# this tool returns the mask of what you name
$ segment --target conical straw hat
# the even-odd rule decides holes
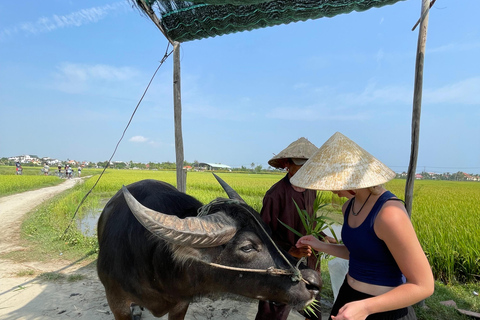
[[[296,173],[289,181],[296,186],[309,189],[338,191],[339,190],[351,190],[371,187],[382,184],[394,178],[396,174],[389,168],[351,140],[337,131],[333,136],[328,139],[318,150]]]
[[[285,168],[286,160],[289,159],[302,159],[307,160],[319,149],[315,145],[303,137],[302,137],[297,140],[293,142],[287,147],[268,161],[269,165],[276,168]]]

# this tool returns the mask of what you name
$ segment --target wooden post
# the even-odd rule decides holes
[[[421,18],[417,46],[417,51],[415,72],[414,93],[413,101],[412,122],[411,147],[410,161],[407,176],[405,191],[405,199],[406,209],[410,217],[412,213],[414,181],[416,172],[419,142],[421,107],[422,98],[423,78],[424,61],[428,24],[430,3],[429,0],[422,0]]]
[[[177,189],[182,192],[186,193],[186,173],[183,169],[184,159],[183,138],[182,133],[181,112],[181,85],[180,62],[180,42],[174,42],[174,70],[173,77],[174,99],[174,113],[175,135],[176,164],[176,173]]]

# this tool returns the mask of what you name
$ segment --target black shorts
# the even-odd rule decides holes
[[[364,293],[360,292],[352,288],[348,283],[346,278],[340,289],[336,300],[332,308],[329,319],[330,320],[332,315],[337,315],[339,309],[349,302],[361,300],[369,298],[374,296]],[[417,318],[415,312],[411,306],[395,310],[372,314],[367,317],[366,320],[416,320]]]

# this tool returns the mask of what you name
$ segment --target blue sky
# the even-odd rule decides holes
[[[409,161],[411,137],[411,118],[418,29],[411,31],[420,14],[421,0],[406,0],[394,5],[360,12],[183,43],[181,53],[184,154],[187,161],[224,163],[235,167],[255,165],[266,167],[269,159],[299,137],[305,137],[319,147],[337,130],[343,133],[397,172],[406,171]],[[167,41],[150,20],[124,0],[43,1],[27,0],[20,4],[10,1],[0,1],[0,157],[28,154],[63,159],[102,161],[109,159],[134,109],[167,48]],[[480,25],[477,14],[480,10],[480,0],[437,0],[430,15],[425,62],[418,171],[480,173]],[[161,67],[124,138],[113,160],[143,162],[175,162],[172,73],[173,54]]]

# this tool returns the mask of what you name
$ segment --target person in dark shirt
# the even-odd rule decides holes
[[[295,245],[299,237],[282,225],[279,220],[300,232],[302,234],[307,234],[296,208],[294,202],[298,205],[300,209],[306,210],[310,215],[313,214],[313,206],[316,196],[316,191],[312,190],[307,190],[291,185],[290,180],[306,161],[307,159],[317,151],[317,147],[305,138],[302,137],[292,143],[268,162],[270,166],[281,169],[286,169],[287,174],[267,191],[263,199],[263,205],[260,213],[263,221],[272,229],[272,238],[276,244],[296,258],[300,258],[308,255],[309,251],[304,248],[297,248]],[[287,319],[291,309],[288,305],[280,305],[264,301],[259,302],[256,320],[283,320]],[[316,267],[316,260],[313,256],[306,262],[312,269]],[[321,319],[320,311],[318,311],[319,317],[314,317],[309,319]],[[319,265],[316,271],[320,271]]]
[[[19,161],[17,161],[16,164],[16,173],[17,175],[21,175],[22,173],[23,168],[22,167]]]
[[[291,180],[292,185],[315,190],[328,190],[345,196],[345,191],[352,190],[355,195],[343,205],[344,223],[342,229],[342,239],[345,244],[331,244],[322,242],[311,236],[303,236],[296,244],[297,248],[311,249],[349,260],[348,272],[331,311],[330,319],[334,320],[351,319],[366,320],[403,319],[417,319],[412,305],[430,296],[434,289],[434,280],[429,263],[422,249],[402,201],[382,186],[396,176],[394,172],[347,137],[337,132],[310,158]]]

